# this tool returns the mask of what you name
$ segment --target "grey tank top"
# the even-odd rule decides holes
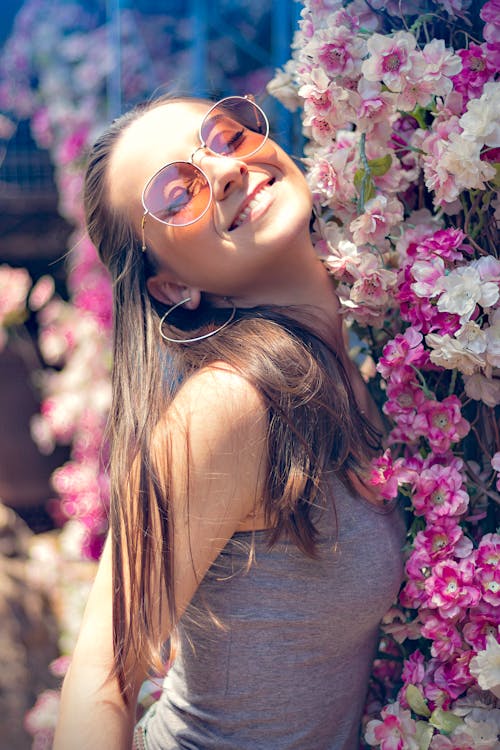
[[[338,526],[337,543],[335,547],[335,515],[331,509],[322,511],[316,524],[320,532],[319,559],[312,559],[300,552],[293,543],[280,542],[269,550],[266,531],[235,533],[205,576],[180,626],[180,645],[176,659],[164,682],[162,695],[146,725],[147,749],[157,750],[358,750],[360,722],[381,619],[396,598],[402,577],[403,518],[398,508],[379,509],[351,493],[336,479],[332,483]],[[254,556],[249,566],[249,551],[253,543]]]

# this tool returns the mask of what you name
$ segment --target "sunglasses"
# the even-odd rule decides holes
[[[187,226],[199,220],[207,211],[212,201],[213,193],[211,184],[205,172],[192,161],[198,150],[205,149],[216,155],[240,159],[252,156],[264,145],[269,133],[269,125],[265,112],[249,97],[231,96],[222,99],[214,104],[204,116],[199,129],[200,144],[193,153],[188,161],[176,161],[166,164],[149,179],[144,188],[142,198],[144,210],[143,225],[148,214],[164,224],[172,226]]]

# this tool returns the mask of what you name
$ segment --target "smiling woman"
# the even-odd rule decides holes
[[[379,622],[396,595],[401,578],[402,519],[394,506],[384,507],[366,480],[369,463],[378,446],[382,425],[358,372],[346,355],[337,296],[308,236],[312,198],[300,170],[268,136],[266,115],[249,98],[233,97],[214,104],[188,99],[154,102],[115,121],[95,146],[88,168],[85,197],[89,232],[113,278],[115,324],[112,414],[110,418],[112,499],[111,528],[63,692],[55,750],[140,747],[156,750],[187,748],[227,750],[351,750],[357,746],[361,714]],[[159,702],[134,731],[135,704],[139,687],[149,668],[160,665],[168,642],[172,661]]]

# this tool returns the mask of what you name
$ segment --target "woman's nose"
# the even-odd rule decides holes
[[[248,167],[246,163],[239,159],[223,156],[217,156],[209,154],[205,154],[202,159],[203,163],[201,166],[206,173],[211,183],[213,192],[214,199],[220,201],[224,200],[235,190],[241,189],[244,185],[248,174]]]

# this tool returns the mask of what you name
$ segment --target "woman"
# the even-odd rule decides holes
[[[187,99],[154,102],[115,121],[94,147],[87,174],[85,197],[89,232],[113,278],[115,323],[112,415],[110,419],[112,489],[111,526],[70,669],[64,683],[55,750],[131,748],[138,688],[169,640],[173,659],[160,701],[136,730],[134,746],[155,750],[175,748],[342,750],[358,748],[360,721],[379,621],[397,594],[401,576],[402,523],[399,514],[381,506],[366,481],[368,463],[379,442],[380,421],[361,378],[345,353],[338,299],[325,268],[315,255],[309,233],[311,197],[302,173],[268,135],[266,115],[248,98],[230,97],[218,103]]]

